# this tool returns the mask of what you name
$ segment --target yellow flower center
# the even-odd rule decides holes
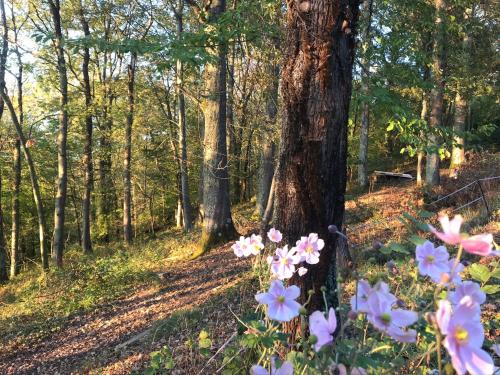
[[[390,324],[391,320],[391,315],[389,313],[385,313],[381,315],[381,319],[383,323],[388,324],[386,325]]]
[[[283,296],[279,296],[277,299],[279,303],[284,303],[285,301],[285,297]]]
[[[428,257],[426,258],[429,263],[433,263],[435,259],[435,257],[431,255],[428,255],[430,256],[426,256]]]
[[[281,264],[284,265],[288,265],[288,259],[286,258],[281,258]]]
[[[456,330],[455,332],[455,336],[456,340],[460,343],[466,343],[468,340],[468,335],[469,337],[468,331],[464,329],[465,328],[459,326]]]
[[[314,251],[313,246],[309,244],[306,248],[306,252],[309,254],[313,253]]]

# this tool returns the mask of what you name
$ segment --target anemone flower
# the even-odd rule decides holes
[[[316,311],[311,314],[309,318],[309,325],[310,333],[315,336],[317,340],[314,345],[314,349],[317,353],[324,345],[327,345],[333,342],[333,334],[337,327],[337,321],[334,309],[330,308],[327,319],[322,311]]]
[[[295,248],[288,250],[288,246],[284,246],[283,248],[277,248],[276,252],[271,264],[271,271],[278,279],[282,280],[291,278],[295,272],[295,265],[300,262],[300,256],[296,254]]]
[[[325,246],[324,240],[320,239],[316,233],[310,233],[308,237],[303,236],[296,244],[296,249],[297,253],[301,256],[301,261],[304,261],[309,264],[317,264],[319,261],[320,252]]]
[[[429,241],[425,241],[423,245],[417,245],[416,250],[416,259],[418,262],[419,273],[424,276],[428,276],[436,283],[440,282],[442,275],[450,271],[449,264],[449,254],[444,246],[435,247],[433,243]]]
[[[430,230],[433,234],[444,242],[450,245],[457,245],[461,242],[462,238],[460,231],[461,224],[463,223],[463,219],[461,215],[457,215],[450,221],[447,215],[440,215],[439,219],[443,232],[437,231],[433,226],[429,225]]]
[[[272,228],[268,231],[267,236],[271,242],[277,243],[281,242],[282,238],[283,237],[281,232],[278,230],[274,228]]]
[[[300,296],[300,290],[297,286],[293,285],[285,288],[282,282],[278,280],[273,280],[268,291],[264,293],[260,293],[255,296],[256,299],[259,303],[268,305],[268,311],[267,313],[270,319],[282,322],[288,322],[299,315],[299,310],[301,306],[298,302],[294,301]]]
[[[416,341],[416,331],[411,329],[407,329],[408,326],[416,322],[418,318],[417,313],[408,310],[398,309],[392,309],[392,305],[391,300],[386,298],[382,293],[371,293],[368,299],[369,312],[367,314],[368,321],[376,328],[388,334],[389,336],[398,341],[411,343]]]
[[[472,300],[468,295],[461,300],[459,305],[452,312],[452,307],[450,302],[446,300],[441,300],[436,315],[436,320],[441,332],[445,337],[443,341],[443,345],[447,350],[451,358],[453,367],[458,375],[464,375],[467,371],[472,375],[491,375],[494,371],[494,366],[492,358],[488,353],[481,349],[484,339],[484,330],[480,320],[480,312],[479,305]]]

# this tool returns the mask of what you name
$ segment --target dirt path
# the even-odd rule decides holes
[[[214,346],[220,345],[235,331],[235,324],[228,307],[238,310],[245,297],[239,296],[226,301],[223,309],[215,308],[202,312],[199,323],[193,326],[177,327],[166,335],[154,330],[164,321],[177,312],[195,309],[204,309],[213,304],[213,299],[241,281],[243,271],[250,269],[248,261],[237,261],[228,244],[195,261],[179,263],[169,270],[162,285],[138,291],[125,298],[103,306],[89,314],[74,316],[58,331],[41,339],[29,337],[20,343],[12,341],[0,348],[0,374],[71,374],[82,373],[127,374],[149,362],[149,353],[166,344],[173,350],[176,363],[176,374],[188,374],[203,362],[194,360],[184,344],[185,340],[195,335],[203,328],[211,332],[216,331]],[[132,343],[125,345],[130,339],[141,337]]]

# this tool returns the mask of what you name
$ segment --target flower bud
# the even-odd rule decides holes
[[[348,319],[352,320],[356,320],[358,316],[358,313],[354,311],[350,310],[352,311],[349,311],[347,315]]]
[[[313,289],[309,289],[311,290],[308,290],[308,295],[311,296],[315,294],[313,293],[315,293]]]
[[[316,335],[310,335],[310,336],[308,340],[309,343],[313,345],[317,343],[318,341],[318,339]]]
[[[396,300],[396,305],[400,308],[406,308],[406,304],[403,300],[399,299]]]
[[[307,315],[307,309],[303,306],[302,305],[299,309],[299,313],[304,316]]]
[[[380,241],[374,240],[376,241],[373,241],[372,247],[374,251],[378,251],[379,250],[384,246]]]
[[[327,290],[325,286],[321,286],[320,291],[322,292],[326,292],[326,290]]]
[[[434,325],[436,322],[436,318],[434,313],[428,312],[424,315],[425,320],[431,325]]]
[[[337,226],[332,224],[333,225],[329,225],[328,227],[328,231],[333,234],[337,233],[338,232],[338,228]]]

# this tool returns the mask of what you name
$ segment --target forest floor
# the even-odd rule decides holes
[[[228,243],[196,260],[187,260],[185,255],[197,241],[199,234],[183,237],[179,231],[169,230],[143,245],[137,245],[125,252],[114,250],[118,255],[110,255],[109,250],[98,250],[96,257],[83,265],[77,252],[67,258],[65,272],[52,271],[48,276],[38,276],[36,267],[0,290],[0,374],[70,374],[77,373],[100,374],[125,374],[143,370],[149,365],[151,353],[168,347],[174,363],[173,374],[213,374],[221,367],[222,355],[216,352],[238,331],[235,316],[251,308],[256,285],[249,260],[236,260]],[[370,244],[374,241],[387,242],[404,242],[405,228],[398,218],[405,212],[415,213],[424,207],[424,203],[443,196],[478,178],[499,175],[500,154],[477,155],[464,169],[457,180],[445,179],[442,190],[430,199],[414,186],[414,182],[382,182],[370,193],[351,195],[346,212],[347,233],[353,242],[351,250],[358,268],[367,273],[383,272],[385,259],[380,260]],[[460,211],[466,218],[471,231],[488,231],[496,234],[496,241],[500,232],[499,213],[499,182],[484,185],[491,212],[489,220],[479,202]],[[448,211],[476,198],[477,192],[467,190],[437,205],[425,205],[426,211]],[[241,206],[235,218],[241,232],[248,233],[255,229],[252,219],[253,205]],[[210,356],[202,356],[196,348],[200,331],[206,331],[212,341]],[[496,314],[495,306],[489,307],[490,314]],[[346,283],[345,292],[350,293],[350,284]],[[212,354],[215,360],[206,363]]]

